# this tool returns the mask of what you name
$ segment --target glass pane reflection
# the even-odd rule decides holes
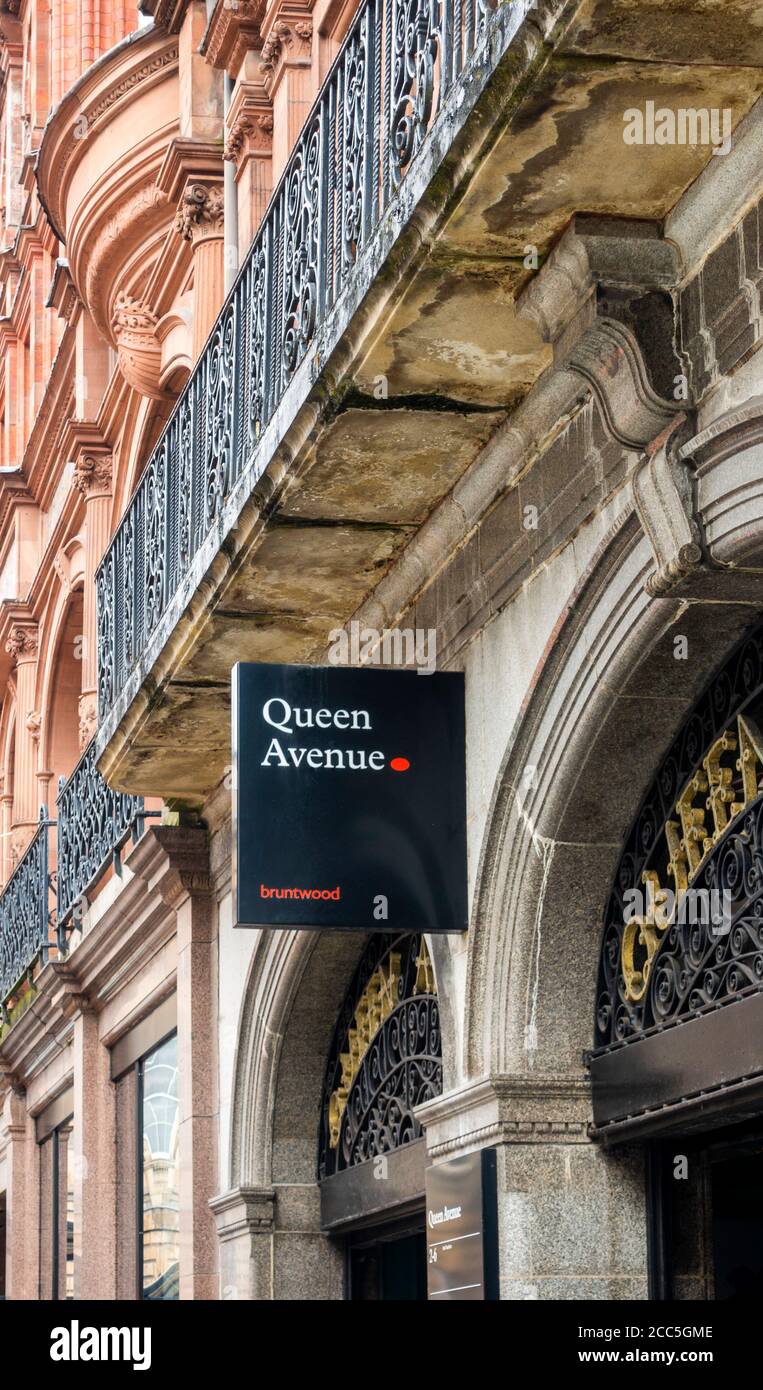
[[[141,1134],[143,1177],[142,1188],[142,1295],[144,1299],[161,1300],[178,1299],[178,1120],[177,1039],[174,1035],[141,1061]]]

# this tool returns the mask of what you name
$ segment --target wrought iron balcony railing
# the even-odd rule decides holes
[[[44,805],[41,809],[39,828],[8,881],[0,897],[0,1005],[4,1003],[37,960],[47,961],[53,926],[51,911],[52,901],[48,859],[50,822]]]
[[[141,839],[146,813],[142,798],[116,792],[109,787],[95,768],[95,746],[91,741],[68,780],[61,779],[58,796],[56,888],[58,927],[63,929],[70,920],[78,904],[83,900],[130,837]]]
[[[61,779],[57,803],[57,820],[49,819],[47,807],[42,806],[39,828],[0,895],[0,1009],[37,964],[45,965],[53,948],[61,958],[67,950],[67,931],[72,927],[77,909],[112,863],[118,870],[120,852],[130,837],[137,841],[143,834],[145,817],[158,813],[145,810],[143,799],[111,791],[96,769],[94,745],[91,741],[69,779]],[[49,839],[55,829],[55,868],[51,872]]]
[[[134,494],[97,575],[99,686],[99,715],[102,720],[128,685],[164,614],[208,538],[222,539],[222,508],[245,470],[254,479],[267,465],[263,437],[304,357],[345,293],[360,290],[353,280],[360,254],[382,223],[452,88],[484,52],[501,12],[525,10],[526,3],[492,8],[491,0],[364,0],[308,118],[239,275],[213,331]],[[395,217],[399,226],[413,211],[398,200]],[[452,139],[455,117],[450,113],[447,139]]]

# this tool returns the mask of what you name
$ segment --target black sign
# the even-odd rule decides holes
[[[467,929],[464,694],[463,675],[240,663],[233,671],[234,802],[234,873],[237,925],[442,932]]]
[[[498,1297],[496,1150],[491,1148],[459,1156],[428,1168],[426,1172],[426,1223],[428,1299],[433,1301],[492,1300]]]

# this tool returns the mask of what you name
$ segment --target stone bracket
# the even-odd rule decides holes
[[[534,279],[524,288],[517,301],[517,317],[533,323],[544,341],[554,344],[554,366],[576,371],[593,389],[612,437],[627,448],[641,450],[681,415],[684,405],[670,395],[683,364],[676,345],[675,316],[672,289],[680,276],[675,248],[660,238],[657,225],[620,219],[577,216]]]
[[[638,466],[633,482],[635,509],[653,550],[656,568],[645,584],[647,592],[653,595],[664,594],[700,564],[702,557],[700,530],[694,515],[692,478],[689,466],[673,455],[670,444],[675,428],[656,442],[656,446]]]

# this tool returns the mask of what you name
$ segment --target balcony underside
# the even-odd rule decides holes
[[[528,247],[538,247],[541,262],[576,212],[661,221],[711,158],[708,146],[624,144],[623,112],[651,101],[669,108],[731,108],[734,127],[763,90],[763,34],[757,0],[727,2],[721,18],[699,3],[586,2],[568,5],[550,44],[542,44],[532,24],[491,60],[479,83],[460,84],[471,111],[449,149],[442,129],[430,135],[359,262],[356,287],[317,336],[262,440],[270,461],[255,477],[245,474],[155,630],[133,673],[103,720],[98,740],[100,770],[115,788],[198,806],[220,780],[230,759],[229,670],[236,661],[320,660],[332,628],[346,622],[550,363],[550,351],[533,326],[514,315],[514,298],[533,273],[524,265]]]

